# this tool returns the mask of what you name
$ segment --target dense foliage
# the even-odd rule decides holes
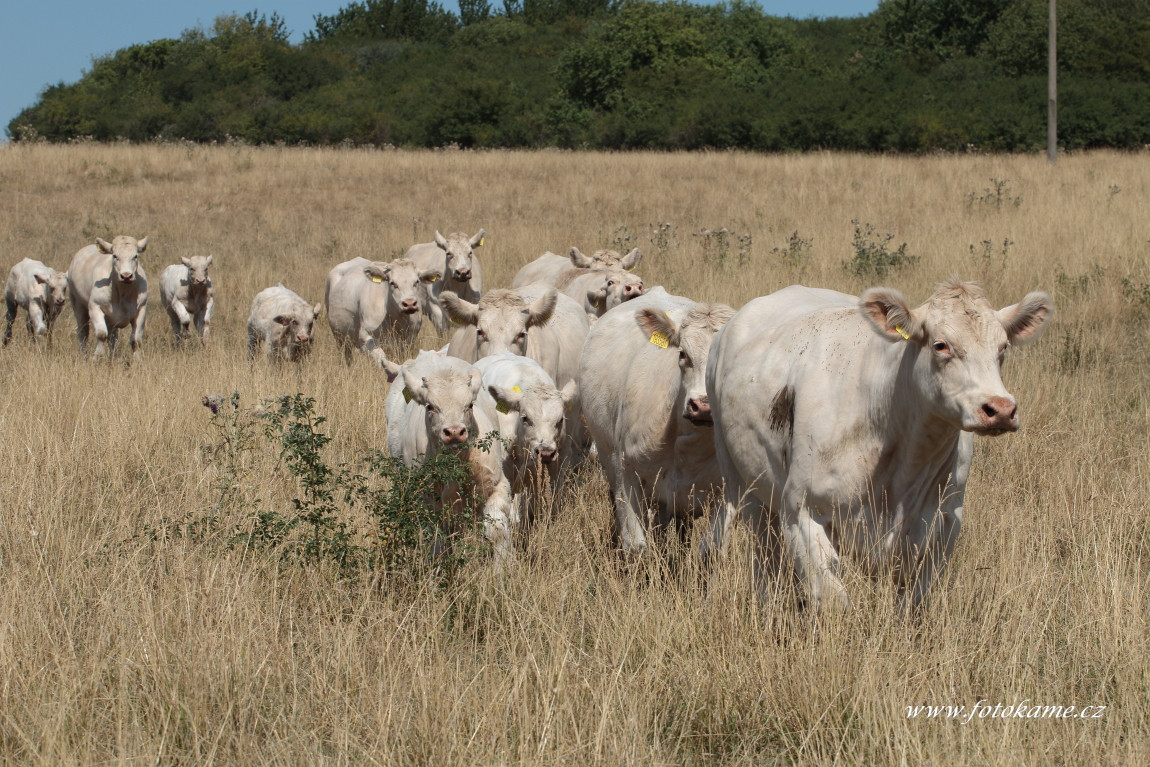
[[[125,139],[395,145],[403,146],[648,148],[681,149],[736,147],[760,150],[848,149],[873,151],[1024,150],[1045,145],[1047,1],[1043,0],[884,0],[868,18],[798,20],[771,16],[742,0],[706,6],[675,0],[461,0],[458,16],[430,0],[365,0],[351,3],[332,16],[318,15],[302,43],[293,45],[280,17],[252,13],[219,17],[210,30],[192,29],[175,38],[135,45],[98,60],[78,83],[54,85],[6,127],[13,140]],[[1063,0],[1059,4],[1059,139],[1063,148],[1136,147],[1150,143],[1150,0]]]

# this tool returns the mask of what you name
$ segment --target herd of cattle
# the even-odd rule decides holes
[[[1053,311],[1049,296],[1038,291],[997,312],[977,284],[951,281],[913,310],[898,291],[880,286],[856,296],[796,285],[751,301],[739,310],[649,288],[633,273],[641,252],[547,253],[520,269],[510,287],[484,291],[477,249],[485,239],[483,232],[441,236],[388,263],[359,258],[337,265],[328,274],[324,296],[330,328],[349,364],[358,348],[394,382],[386,399],[389,451],[411,466],[445,450],[464,450],[483,509],[485,530],[501,564],[514,558],[513,532],[531,518],[541,487],[557,491],[573,466],[594,454],[606,473],[615,514],[615,541],[628,555],[642,554],[653,531],[684,529],[718,499],[703,551],[708,558],[724,548],[736,518],[748,524],[758,543],[756,582],[787,562],[812,608],[850,603],[839,573],[839,553],[849,553],[870,572],[892,572],[907,604],[919,605],[959,537],[974,434],[995,435],[1019,429],[1018,406],[1001,381],[1000,369],[1007,347],[1036,339]],[[82,248],[64,275],[28,258],[11,269],[6,289],[8,343],[19,306],[27,310],[29,330],[39,344],[70,297],[82,353],[93,330],[97,356],[114,351],[118,329],[130,326],[133,354],[139,355],[148,294],[147,276],[138,263],[148,240],[120,236]],[[248,354],[253,360],[261,344],[269,359],[299,361],[310,351],[322,307],[277,284],[255,296],[248,322]],[[192,325],[207,344],[214,297],[209,256],[183,259],[160,273],[160,291],[177,343],[188,337]],[[413,344],[426,315],[442,335],[457,325],[443,349],[422,351],[401,365],[389,360],[380,345],[389,336]],[[439,503],[460,504],[459,487],[443,486]],[[495,430],[502,438],[483,451],[467,447]]]

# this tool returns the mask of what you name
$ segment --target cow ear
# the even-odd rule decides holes
[[[550,287],[545,294],[530,305],[527,327],[540,326],[545,324],[550,320],[554,313],[558,300],[558,293],[556,289]]]
[[[510,410],[514,410],[518,411],[522,402],[522,391],[514,391],[520,387],[508,388],[493,384],[487,387],[488,392],[496,402],[496,410],[505,413]]]
[[[1013,344],[1023,345],[1032,341],[1038,337],[1053,314],[1053,305],[1049,295],[1043,292],[1033,292],[1026,295],[1022,301],[1017,304],[1000,309],[997,314],[1007,333],[1009,341]]]
[[[456,324],[463,325],[476,325],[478,320],[478,306],[462,299],[454,291],[444,291],[440,296],[440,302],[442,307],[446,312],[450,320]]]
[[[286,327],[291,325],[292,319],[289,315],[277,315],[272,322]]]
[[[437,229],[434,234],[434,241],[437,246],[446,252],[448,245],[447,241]]]
[[[625,270],[630,271],[637,267],[641,259],[642,255],[639,248],[634,248],[621,260],[620,265]]]
[[[209,255],[206,260],[205,263],[205,268],[211,266],[213,262],[214,258],[214,256],[213,255]]]
[[[389,278],[390,272],[390,268],[381,268],[375,264],[368,264],[363,270],[368,279],[375,283],[386,282]]]
[[[867,290],[860,298],[860,309],[879,332],[891,340],[911,340],[921,343],[923,336],[923,329],[921,320],[915,318],[901,293],[893,288],[877,287]]]
[[[438,270],[426,270],[420,274],[421,281],[428,284],[432,284],[442,279],[442,272]]]
[[[316,303],[312,308],[314,318],[318,318],[322,312],[323,308],[323,303]]]
[[[560,391],[560,396],[565,405],[568,406],[575,400],[578,395],[578,385],[576,380],[572,378]]]
[[[410,370],[402,369],[402,375],[403,391],[406,402],[414,401],[420,405],[427,405],[426,388],[426,378],[415,377]]]
[[[648,336],[651,343],[662,348],[679,345],[679,326],[664,312],[649,308],[645,308],[636,315],[636,322],[643,331]]]
[[[479,247],[483,246],[484,242],[485,234],[485,230],[481,228],[478,233],[473,236],[470,240],[470,244],[472,248]]]
[[[49,277],[41,273],[37,273],[33,275],[36,282],[42,285],[48,283]]]
[[[401,366],[392,361],[388,360],[385,355],[380,361],[380,366],[385,373],[388,382],[390,383],[394,382],[401,372]]]
[[[607,294],[607,289],[605,286],[597,289],[588,290],[586,295],[588,303],[598,308],[605,309],[605,301]]]
[[[112,253],[113,249],[111,244],[101,238],[97,237],[95,241],[98,248],[99,252],[106,254]]]
[[[591,259],[584,254],[577,248],[572,246],[569,251],[569,259],[575,268],[591,268],[593,263]]]
[[[186,257],[181,257],[181,263],[186,267],[190,269],[192,268],[192,263],[190,259]]]
[[[137,241],[137,253],[143,253],[146,249],[148,242],[148,237],[145,236]]]

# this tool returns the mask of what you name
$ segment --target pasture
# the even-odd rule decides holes
[[[5,270],[25,256],[63,270],[80,246],[121,234],[150,238],[142,263],[153,283],[142,359],[129,367],[126,331],[113,364],[80,361],[70,308],[57,321],[53,348],[38,352],[20,323],[0,359],[0,757],[5,764],[605,764],[1135,764],[1150,759],[1150,438],[1150,152],[1065,155],[1053,168],[1040,156],[926,156],[408,152],[178,145],[21,145],[0,147],[0,234]],[[386,442],[385,377],[361,355],[346,369],[322,316],[311,358],[302,367],[247,364],[245,324],[253,295],[277,281],[318,303],[329,268],[350,258],[391,259],[434,233],[480,229],[485,285],[506,287],[519,267],[546,251],[642,248],[639,273],[649,286],[734,307],[795,282],[856,293],[876,283],[898,287],[914,307],[951,274],[982,281],[996,307],[1014,303],[1031,289],[1050,292],[1058,312],[1041,340],[1009,352],[1002,379],[1019,402],[1023,428],[1013,435],[977,439],[962,538],[920,621],[898,613],[889,584],[844,567],[855,609],[812,622],[783,587],[761,602],[753,596],[744,534],[704,586],[692,556],[670,569],[661,553],[625,568],[611,551],[606,486],[596,466],[569,483],[566,512],[535,527],[519,566],[496,578],[486,561],[471,562],[448,588],[340,578],[334,568],[285,566],[267,556],[191,538],[150,536],[174,519],[206,514],[219,502],[216,470],[202,448],[217,439],[201,396],[239,391],[244,404],[297,390],[314,398],[330,437],[328,461],[352,461]],[[156,281],[163,266],[210,253],[216,294],[211,346],[173,349]],[[975,705],[1106,707],[1085,719],[908,717],[909,706]],[[266,448],[248,453],[242,493],[284,513],[298,489]],[[881,277],[854,275],[896,255],[901,244],[916,260]],[[426,321],[419,342],[428,349],[444,343]]]

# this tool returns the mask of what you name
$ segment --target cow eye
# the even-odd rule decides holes
[[[522,415],[522,421],[525,425],[530,426],[532,422],[531,421],[530,417],[526,415]]]
[[[948,344],[943,340],[938,340],[932,345],[934,350],[940,354],[949,354],[950,348]]]
[[[473,409],[473,403],[469,403],[465,408],[466,412],[471,412]]]
[[[679,353],[679,363],[683,365],[687,365],[690,361],[688,356],[686,352],[681,350]]]
[[[515,339],[517,343],[522,343],[525,339],[527,334],[523,332],[519,332],[521,333],[517,334],[516,339]]]
[[[484,330],[480,329],[477,329],[476,334],[477,332],[477,338],[486,338],[486,334]]]
[[[427,404],[426,409],[428,414],[434,414],[438,412],[436,407],[431,404]]]

